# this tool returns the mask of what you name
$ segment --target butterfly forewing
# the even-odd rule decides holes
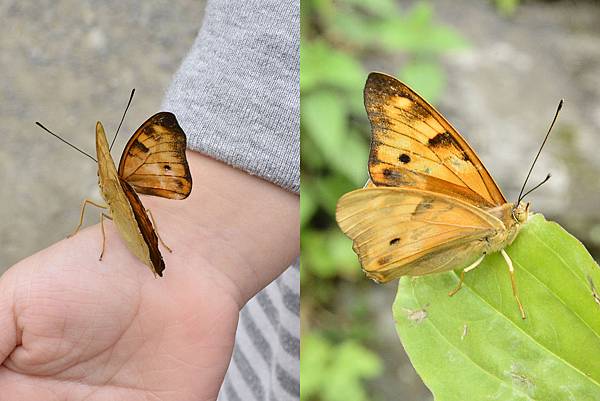
[[[506,203],[504,196],[475,153],[453,127],[430,105],[412,90],[391,76],[379,73],[370,73],[364,91],[365,105],[372,127],[372,139],[369,169],[371,179],[377,186],[404,186],[447,193],[481,207],[489,207]]]
[[[191,191],[192,181],[185,154],[186,146],[186,137],[173,114],[168,112],[160,112],[149,118],[135,133],[126,145],[121,158],[118,171],[120,177],[128,183],[139,193],[174,199],[185,199]]]
[[[336,219],[343,232],[354,241],[354,249],[359,256],[363,268],[369,276],[379,281],[388,281],[402,275],[417,275],[456,268],[456,264],[448,263],[449,259],[434,257],[451,248],[469,247],[471,251],[463,256],[468,259],[479,255],[473,251],[479,241],[482,246],[484,237],[504,228],[502,222],[490,214],[469,204],[446,195],[410,188],[372,187],[354,191],[344,195],[338,202]]]

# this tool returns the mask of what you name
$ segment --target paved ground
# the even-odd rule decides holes
[[[136,97],[121,132],[114,157],[118,158],[125,140],[146,118],[158,110],[163,94],[179,64],[193,40],[201,23],[204,1],[183,0],[175,2],[155,0],[151,1],[113,0],[100,2],[73,0],[16,1],[2,0],[0,6],[0,117],[2,122],[0,156],[2,183],[0,190],[0,273],[16,261],[64,237],[77,223],[80,201],[86,197],[99,198],[95,166],[90,160],[41,131],[33,124],[37,119],[81,148],[94,154],[94,127],[97,120],[102,120],[109,133],[114,131],[125,106],[131,88],[136,88]]]

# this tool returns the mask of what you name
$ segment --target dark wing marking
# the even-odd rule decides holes
[[[139,193],[174,199],[184,199],[190,194],[192,187],[192,178],[186,158],[186,138],[185,134],[179,125],[174,114],[167,112],[159,112],[145,121],[130,139],[123,152],[119,165],[118,173],[120,177],[126,181]]]
[[[158,237],[147,214],[145,209],[138,196],[130,184],[121,178],[120,181],[121,186],[132,208],[137,224],[150,253],[150,257],[155,273],[162,278],[162,273],[165,268],[165,265],[161,254],[158,247]]]

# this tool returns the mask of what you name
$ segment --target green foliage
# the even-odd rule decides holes
[[[335,225],[335,209],[338,198],[344,193],[362,187],[366,181],[370,134],[369,125],[363,105],[363,87],[369,71],[363,67],[367,59],[372,66],[379,60],[402,60],[402,64],[380,63],[391,68],[388,72],[405,80],[433,102],[438,98],[445,86],[445,74],[439,62],[439,55],[462,48],[467,45],[457,32],[437,22],[431,5],[421,2],[404,11],[392,0],[302,0],[301,5],[301,153],[302,184],[301,189],[301,215],[303,339],[302,352],[302,401],[366,400],[381,397],[375,388],[367,398],[364,381],[380,372],[380,359],[367,350],[377,336],[372,330],[372,314],[365,311],[367,289],[372,284],[364,278],[350,242]],[[340,286],[345,282],[352,282],[350,297],[355,308],[350,311],[340,311]]]
[[[513,15],[516,11],[521,2],[521,0],[493,0],[495,1],[495,5],[497,9],[500,13],[504,15],[509,16]]]
[[[364,378],[370,378],[379,375],[382,369],[382,365],[378,357],[360,344],[352,340],[344,341],[337,345],[334,345],[319,334],[311,334],[302,337],[301,347],[302,351],[301,369],[302,373],[301,386],[301,399],[308,399],[319,394],[321,401],[365,401],[369,399],[360,381]]]
[[[587,401],[598,400],[600,396],[600,329],[600,305],[593,288],[600,283],[600,269],[580,242],[555,223],[548,222],[540,215],[535,215],[524,227],[514,243],[507,250],[514,264],[519,293],[528,317],[522,321],[513,297],[506,264],[499,254],[489,255],[476,270],[467,274],[465,287],[453,297],[447,297],[448,291],[456,286],[459,277],[456,272],[413,278],[402,278],[393,310],[398,332],[415,368],[435,396],[436,401],[451,401],[496,399],[501,400],[540,400],[549,401],[570,400]]]

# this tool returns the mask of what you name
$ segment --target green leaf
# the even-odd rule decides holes
[[[314,191],[311,185],[305,182],[303,182],[300,189],[300,196],[301,200],[300,207],[300,223],[301,227],[305,227],[315,213],[317,208],[317,204],[314,198]]]
[[[423,2],[420,2],[415,5],[405,17],[400,20],[391,18],[383,20],[377,26],[372,28],[377,32],[372,36],[378,38],[379,43],[382,48],[391,51],[406,51],[418,54],[430,54],[463,49],[468,46],[466,41],[456,30],[442,25],[433,19],[433,10],[431,5]]]
[[[303,40],[301,43],[300,59],[302,72],[300,79],[300,88],[302,92],[313,90],[327,86],[360,93],[366,75],[364,70],[359,61],[344,53],[330,46],[325,42],[321,40],[309,41]]]
[[[354,47],[368,47],[373,40],[373,23],[362,15],[357,13],[353,10],[343,11],[345,10],[338,10],[334,17],[327,23],[328,37],[338,38],[342,41]]]
[[[334,176],[320,177],[314,184],[315,190],[318,194],[318,199],[320,204],[331,217],[334,219],[337,202],[342,195],[364,185],[367,179],[366,167],[361,174],[358,183],[350,181],[338,176]],[[366,166],[366,160],[360,165],[362,166]]]
[[[495,400],[591,401],[600,399],[600,306],[593,297],[591,283],[600,288],[600,269],[580,242],[555,223],[547,222],[542,215],[535,215],[522,229],[515,242],[506,250],[514,263],[518,291],[528,317],[522,321],[512,293],[506,263],[498,253],[488,256],[476,270],[467,274],[464,288],[451,298],[446,294],[458,283],[458,274],[453,272],[400,280],[394,311],[399,336],[415,368],[438,401]]]
[[[301,161],[302,179],[306,178],[308,172],[314,172],[326,168],[327,162],[319,151],[315,143],[311,140],[303,126],[301,126]]]
[[[356,131],[349,129],[344,137],[344,141],[341,148],[337,150],[339,157],[336,157],[332,166],[337,173],[343,175],[354,184],[353,187],[362,187],[365,183],[368,177],[368,172],[367,165],[369,153],[369,144],[367,140]]]
[[[358,343],[350,340],[343,343],[335,350],[330,368],[329,380],[323,392],[323,399],[327,401],[364,401],[368,399],[366,392],[360,379],[375,377],[380,374],[382,368],[382,364],[378,356]]]
[[[324,382],[323,377],[330,357],[332,346],[326,340],[319,335],[315,334],[301,335],[301,367],[302,377],[300,382],[301,390],[301,400],[307,400],[319,392]]]
[[[337,276],[356,277],[361,274],[356,255],[352,250],[352,243],[347,237],[343,235],[337,227],[333,227],[327,230],[318,230],[304,229],[301,238],[303,266],[308,269],[317,276],[325,279]]]
[[[366,401],[368,397],[363,386],[363,379],[371,378],[381,374],[382,364],[378,356],[355,341],[345,341],[338,345],[333,345],[322,336],[318,334],[302,335],[301,374],[301,400],[307,400],[317,395],[324,401]]]
[[[303,97],[301,106],[303,110],[301,114],[301,121],[306,133],[322,154],[326,156],[330,156],[330,161],[340,157],[340,148],[344,142],[344,137],[348,129],[346,118],[347,118],[344,102],[342,98],[335,93],[328,91],[319,91]]]
[[[343,96],[331,91],[319,91],[303,97],[301,119],[304,131],[311,141],[328,162],[331,167],[351,180],[357,186],[364,184],[366,173],[364,167],[368,156],[365,150],[365,144],[359,135],[351,134],[348,125],[348,111]]]

